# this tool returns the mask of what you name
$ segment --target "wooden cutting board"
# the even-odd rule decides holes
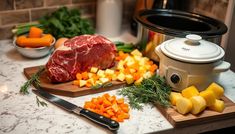
[[[112,82],[112,86],[103,88],[96,89],[86,88],[88,87],[83,87],[81,88],[77,86],[72,84],[74,82],[58,83],[59,84],[51,83],[49,80],[46,71],[43,71],[39,78],[40,82],[40,86],[42,89],[54,94],[66,96],[73,97],[81,96],[91,94],[102,92],[119,88],[125,86],[125,82],[114,81]],[[24,75],[29,79],[34,74],[38,71],[40,66],[34,66],[36,67],[32,67],[24,68]]]
[[[231,118],[235,118],[235,105],[231,100],[224,96],[223,95],[222,99],[225,103],[225,108],[223,112],[221,113],[217,112],[207,109],[205,110],[201,113],[197,115],[189,114],[184,115],[180,114],[177,112],[175,107],[171,108],[165,108],[159,105],[157,105],[157,106],[160,111],[165,117],[173,126],[178,128],[193,125],[199,125],[199,124],[211,122],[226,119]]]

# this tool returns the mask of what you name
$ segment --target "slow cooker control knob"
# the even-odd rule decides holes
[[[175,84],[179,83],[180,79],[180,78],[177,74],[173,74],[170,78],[171,82]]]

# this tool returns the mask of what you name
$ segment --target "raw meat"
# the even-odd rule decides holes
[[[115,55],[116,51],[116,46],[110,41],[104,37],[99,35],[81,35],[68,40],[53,53],[46,65],[46,69],[50,80],[52,81],[50,82],[65,82],[73,80],[77,79],[76,78],[76,74],[80,72],[88,71],[91,67],[97,67],[100,69],[104,69],[112,67],[114,64]]]

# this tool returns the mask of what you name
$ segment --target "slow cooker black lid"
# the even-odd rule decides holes
[[[203,36],[201,37],[206,37],[219,36],[227,32],[227,26],[223,23],[215,19],[205,16],[194,13],[187,12],[175,10],[163,9],[155,9],[153,10],[141,10],[134,16],[136,20],[144,26],[148,28],[153,31],[161,33],[179,37],[183,37],[188,34],[197,34]]]

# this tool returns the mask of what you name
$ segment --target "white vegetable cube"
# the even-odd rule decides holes
[[[101,78],[99,79],[102,84],[103,84],[110,81],[109,80],[108,78]]]
[[[88,76],[88,78],[92,78],[94,75],[94,73],[90,73],[89,71]]]
[[[125,80],[125,74],[121,73],[117,76],[117,78],[118,80],[123,81]]]
[[[150,78],[152,75],[150,71],[147,71],[147,72],[143,74],[143,78]]]
[[[116,81],[117,80],[117,76],[118,75],[114,74],[112,76],[112,81]]]
[[[130,53],[133,55],[139,56],[142,56],[142,53],[137,49],[134,50]]]
[[[126,75],[125,77],[125,81],[126,79],[127,84],[131,84],[135,81],[134,80],[133,76],[129,74],[130,75]]]
[[[79,86],[82,87],[86,85],[87,81],[85,80],[80,80],[79,82]]]
[[[98,79],[95,83],[95,85],[100,84],[104,84],[99,80]]]
[[[136,71],[137,70],[131,68],[129,69],[130,73],[135,73]]]
[[[134,54],[134,58],[137,62],[141,60],[143,58],[141,56],[135,55]]]
[[[95,73],[99,70],[98,69],[97,67],[92,67],[90,70],[90,72]]]
[[[95,82],[93,78],[90,78],[86,81],[92,84],[93,85],[95,85]]]
[[[97,73],[98,76],[101,77],[105,77],[105,72],[103,70],[99,70]]]
[[[109,75],[113,75],[114,74],[114,70],[108,69],[106,69],[105,72],[105,74]]]
[[[143,80],[143,77],[141,77],[133,83],[136,85],[140,85]]]
[[[142,57],[139,61],[139,65],[144,66],[145,66],[149,59],[145,57]]]
[[[124,61],[122,60],[118,62],[117,69],[120,70],[124,70]]]

